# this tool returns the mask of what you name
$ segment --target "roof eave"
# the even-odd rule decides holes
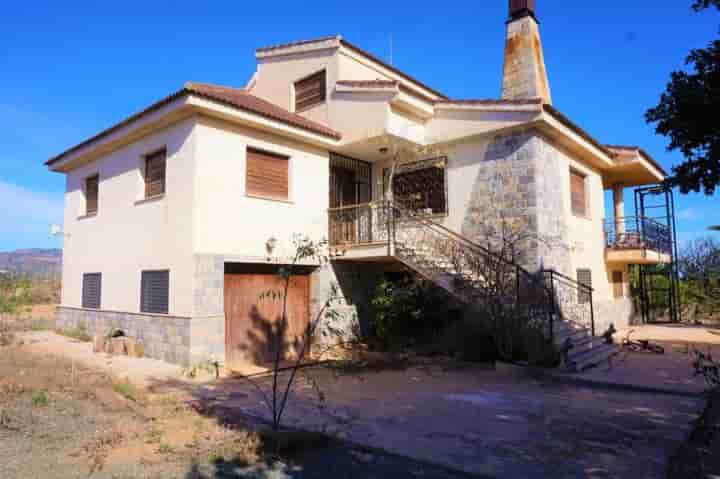
[[[183,88],[177,92],[153,104],[141,111],[61,153],[45,162],[49,170],[60,172],[65,171],[68,164],[73,164],[86,158],[93,159],[98,151],[112,151],[119,145],[134,140],[138,134],[144,136],[160,128],[176,122],[195,113],[203,113],[244,124],[318,146],[331,147],[338,145],[341,138],[339,134],[329,135],[311,131],[299,126],[287,124],[279,120],[233,105],[226,101]]]

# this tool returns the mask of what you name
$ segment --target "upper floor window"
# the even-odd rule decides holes
[[[448,213],[446,189],[446,170],[447,158],[441,157],[397,166],[393,179],[393,199],[400,206],[413,212],[429,214],[443,214]],[[389,175],[389,169],[384,169],[384,188],[386,192]]]
[[[571,169],[570,174],[571,202],[571,206],[573,214],[585,217],[589,216],[588,200],[587,193],[587,176],[575,170]]]
[[[294,83],[295,111],[299,112],[325,102],[326,98],[326,70],[322,70],[299,80]]]
[[[145,191],[145,198],[149,198],[161,195],[165,193],[166,175],[166,150],[164,149],[145,156],[145,173],[144,177]]]
[[[96,214],[98,210],[99,184],[99,175],[94,175],[85,179],[85,214],[88,215]]]
[[[289,201],[289,157],[252,148],[248,148],[246,158],[246,194],[252,196],[269,199],[282,200]]]

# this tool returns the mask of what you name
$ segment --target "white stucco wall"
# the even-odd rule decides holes
[[[294,82],[319,71],[325,69],[327,74],[327,84],[328,94],[333,91],[335,83],[338,77],[337,57],[334,50],[329,49],[288,56],[264,58],[258,61],[256,82],[250,93],[255,95],[290,111],[294,111],[294,93],[293,88]],[[328,109],[328,104],[326,103],[300,113],[308,118],[325,124],[329,124]]]
[[[327,151],[286,140],[280,137],[202,117],[195,130],[196,174],[194,180],[194,250],[196,254],[220,254],[241,260],[258,261],[267,257],[265,243],[271,236],[280,240],[276,255],[291,254],[290,242],[294,234],[301,233],[317,240],[327,237],[327,212],[329,197],[329,156]],[[286,202],[248,197],[245,193],[245,153],[248,145],[290,157],[290,200]]]
[[[612,299],[612,288],[608,278],[608,271],[604,256],[604,236],[605,200],[601,174],[596,170],[591,168],[572,157],[560,148],[554,148],[561,161],[561,172],[562,190],[564,201],[564,213],[568,230],[568,242],[570,247],[571,269],[574,273],[579,268],[591,268],[593,286],[595,290],[594,297],[595,301],[606,301]],[[571,211],[570,174],[571,168],[586,175],[586,189],[588,197],[588,207],[589,211],[587,217],[578,216]]]
[[[62,306],[81,307],[82,277],[84,273],[102,272],[101,310],[139,312],[141,270],[170,269],[169,315],[188,316],[192,314],[192,234],[193,160],[192,119],[187,119],[67,173],[65,198]],[[163,198],[141,203],[144,194],[143,173],[145,155],[163,147],[167,149],[166,178],[166,193]],[[99,207],[97,215],[85,218],[84,179],[99,173]]]

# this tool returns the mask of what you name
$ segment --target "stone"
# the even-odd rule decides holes
[[[93,353],[103,353],[107,352],[106,343],[105,337],[99,333],[95,333],[93,337]]]
[[[139,358],[144,356],[144,349],[143,344],[134,338],[127,338],[127,355],[131,357]]]
[[[126,346],[127,338],[125,337],[119,337],[110,339],[110,348],[111,354],[116,355],[127,355],[127,344]]]

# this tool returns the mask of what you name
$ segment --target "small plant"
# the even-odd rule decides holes
[[[133,384],[128,381],[113,382],[112,388],[116,393],[129,400],[133,401],[137,401],[138,393],[137,389]]]
[[[92,338],[84,328],[78,327],[79,328],[67,329],[60,329],[56,330],[57,333],[64,336],[83,342],[88,342],[92,341]]]
[[[196,364],[188,368],[183,371],[183,375],[191,379],[195,379],[203,370],[209,374],[214,375],[217,380],[219,378],[220,374],[221,363],[216,360],[209,360],[204,362]]]
[[[159,429],[153,428],[146,432],[145,437],[145,442],[149,444],[155,443],[159,443],[161,442],[163,433]]]
[[[158,452],[162,454],[169,454],[173,452],[174,452],[174,450],[170,444],[163,442],[161,442],[158,447]]]
[[[715,388],[720,385],[720,364],[714,360],[710,352],[704,353],[696,349],[694,351],[695,358],[692,364],[695,370],[695,375],[701,375],[703,376],[707,386],[711,388]]]
[[[45,406],[47,405],[49,401],[47,393],[44,391],[37,391],[32,394],[31,399],[33,405],[36,406]]]
[[[0,428],[9,428],[10,426],[11,420],[10,413],[4,409],[0,409]]]

